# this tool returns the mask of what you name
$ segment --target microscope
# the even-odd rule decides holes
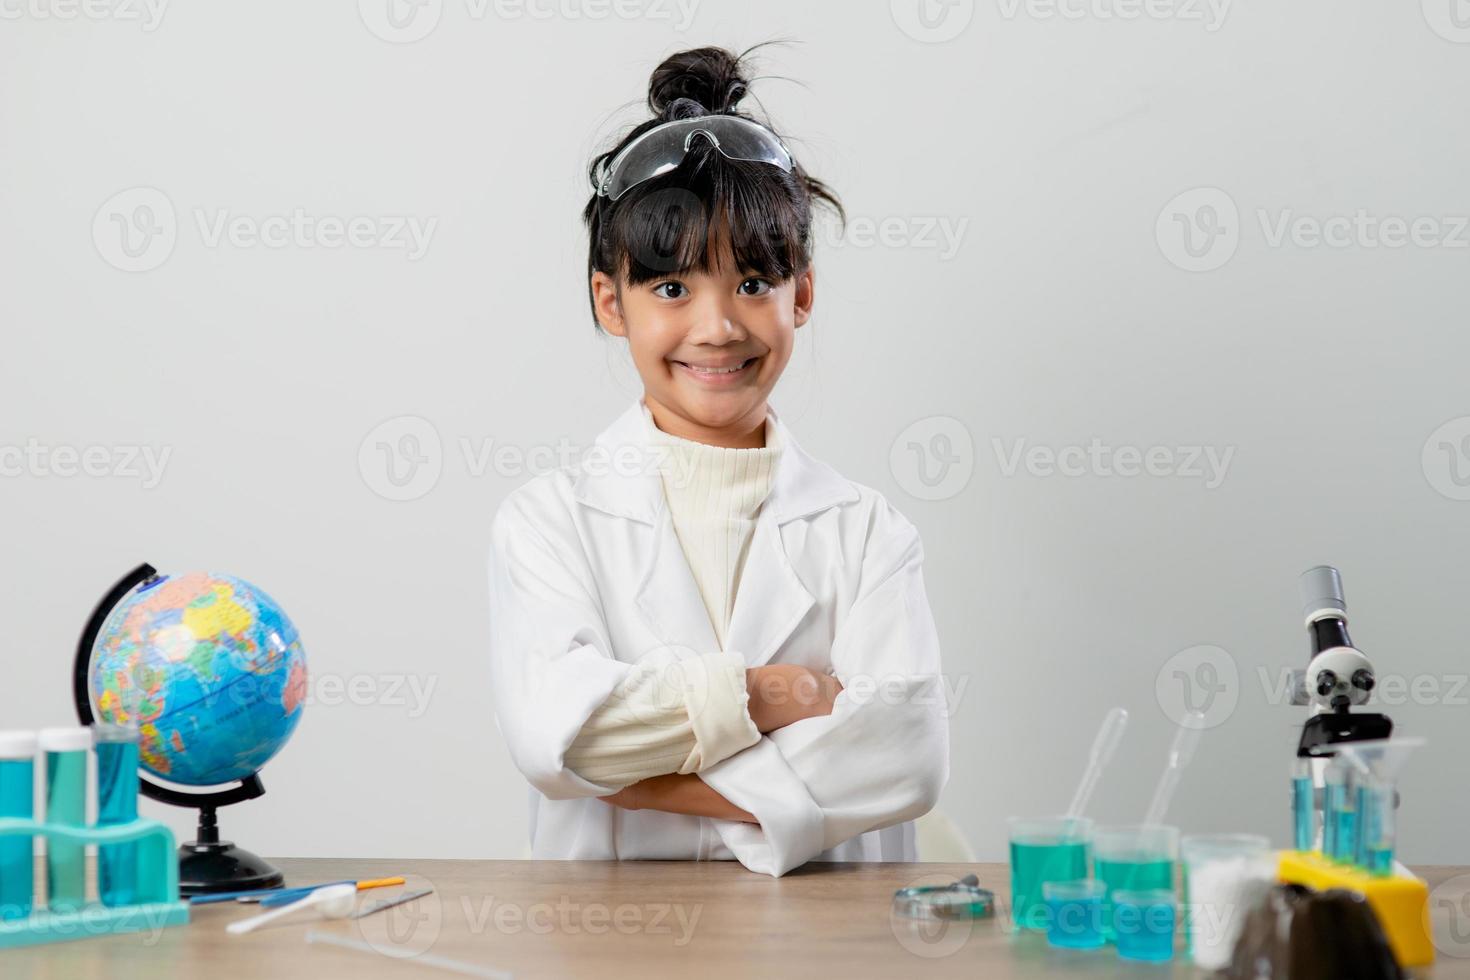
[[[1306,670],[1293,673],[1293,705],[1312,705],[1313,713],[1303,728],[1298,748],[1298,758],[1324,759],[1335,754],[1330,746],[1341,743],[1389,738],[1393,727],[1391,720],[1384,714],[1352,710],[1367,704],[1376,682],[1372,664],[1353,644],[1348,633],[1346,608],[1340,572],[1334,567],[1323,565],[1306,570],[1299,578],[1306,628],[1310,637],[1312,656]]]

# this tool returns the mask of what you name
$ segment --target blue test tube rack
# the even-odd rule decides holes
[[[155,820],[144,818],[105,827],[75,827],[25,819],[0,818],[0,838],[8,835],[41,836],[48,840],[81,845],[108,845],[136,842],[137,863],[137,903],[107,907],[96,900],[73,910],[56,911],[45,908],[44,903],[33,901],[30,916],[0,921],[0,949],[79,939],[186,924],[189,920],[189,904],[180,900],[174,835],[166,826]]]

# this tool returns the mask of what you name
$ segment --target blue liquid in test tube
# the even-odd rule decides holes
[[[90,728],[44,729],[39,734],[39,746],[46,756],[46,783],[47,787],[46,822],[53,824],[80,827],[85,826],[87,760],[92,741]],[[85,845],[49,838],[46,845],[48,894],[48,904],[52,911],[78,911],[85,905]]]
[[[1311,851],[1315,843],[1315,805],[1313,780],[1310,774],[1294,776],[1293,786],[1294,844],[1297,851]]]
[[[137,818],[139,745],[137,729],[128,726],[94,725],[97,761],[98,827],[129,823]],[[133,843],[101,845],[98,850],[98,868],[99,890],[102,903],[109,907],[133,904],[137,899],[137,845]]]
[[[36,736],[31,732],[0,732],[0,818],[34,819],[34,761],[37,748]],[[27,918],[31,914],[34,892],[33,837],[11,834],[0,838],[0,920]]]

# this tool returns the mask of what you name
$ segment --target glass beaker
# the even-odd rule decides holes
[[[1268,837],[1249,834],[1185,835],[1180,846],[1183,873],[1187,947],[1197,965],[1205,969],[1221,969],[1228,963],[1237,936],[1251,905],[1268,891],[1276,876],[1276,865]]]
[[[1174,869],[1177,862],[1180,831],[1177,827],[1162,825],[1099,826],[1093,833],[1092,850],[1095,877],[1107,884],[1107,894],[1104,899],[1103,916],[1105,935],[1111,940],[1115,932],[1112,917],[1113,894],[1119,890],[1149,890],[1170,889],[1174,888]]]
[[[1099,880],[1090,878],[1067,881],[1045,881],[1042,886],[1047,912],[1047,938],[1050,945],[1072,949],[1092,949],[1104,945],[1102,901],[1107,886]]]
[[[1035,818],[1010,818],[1009,825],[1012,918],[1016,929],[1046,930],[1046,908],[1042,885],[1050,881],[1066,881],[1086,878],[1089,873],[1088,865],[1093,822],[1085,817],[1052,816]]]
[[[1119,890],[1112,892],[1113,914],[1117,951],[1125,959],[1160,962],[1172,959],[1176,914],[1176,893],[1171,889],[1150,889],[1146,890]]]

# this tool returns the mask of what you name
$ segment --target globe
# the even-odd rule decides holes
[[[188,786],[211,786],[251,777],[282,748],[300,721],[307,685],[305,655],[296,628],[276,602],[260,589],[234,576],[208,572],[155,575],[135,586],[107,614],[93,644],[87,672],[88,690],[98,721],[138,726],[140,759],[143,768],[163,780]]]

